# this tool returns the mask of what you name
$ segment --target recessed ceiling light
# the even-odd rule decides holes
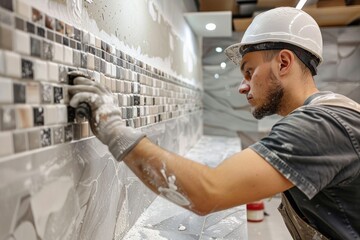
[[[209,31],[212,31],[216,29],[216,25],[213,23],[210,23],[206,24],[205,28]]]
[[[216,52],[221,53],[223,49],[220,47],[216,47],[215,51],[216,49]]]
[[[223,61],[220,65],[221,68],[224,69],[226,68],[226,63],[224,62]]]
[[[219,78],[219,74],[217,72],[215,75],[214,73],[214,78],[217,79]]]

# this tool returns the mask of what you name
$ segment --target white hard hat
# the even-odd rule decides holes
[[[322,37],[320,29],[315,20],[308,14],[302,10],[290,7],[279,7],[262,13],[256,16],[245,32],[241,42],[230,46],[225,51],[226,56],[236,64],[239,64],[243,56],[247,53],[252,51],[290,48],[287,46],[296,46],[292,50],[300,48],[306,50],[310,53],[308,57],[313,57],[315,62],[307,63],[296,54],[309,68],[308,64],[309,64],[316,68],[322,61]],[[270,43],[267,47],[264,43]],[[249,46],[254,48],[246,49]]]

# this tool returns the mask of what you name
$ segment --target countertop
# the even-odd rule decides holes
[[[153,239],[192,240],[197,239],[201,240],[210,239],[247,239],[246,205],[242,205],[237,207],[204,216],[199,216],[170,202],[162,197],[157,197],[149,207],[144,212],[123,239],[129,240],[142,239]],[[189,150],[189,152],[184,157],[200,162],[209,166],[214,167],[226,158],[241,150],[240,138],[233,138],[214,136],[202,136],[195,146]]]

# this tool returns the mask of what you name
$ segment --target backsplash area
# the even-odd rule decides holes
[[[118,163],[92,134],[88,122],[75,116],[75,109],[69,106],[68,86],[73,82],[67,72],[79,70],[112,91],[126,125],[142,129],[150,139],[166,149],[183,154],[202,136],[202,87],[196,53],[186,47],[191,42],[193,50],[197,48],[196,37],[180,38],[181,32],[190,30],[184,21],[181,27],[173,27],[172,22],[166,19],[167,4],[162,1],[139,0],[132,4],[125,1],[101,1],[95,2],[78,0],[68,1],[50,0],[46,1],[2,0],[0,4],[0,201],[0,239],[121,239],[155,197],[122,163]],[[140,45],[131,41],[142,35],[143,28],[136,26],[123,30],[121,34],[109,32],[111,28],[101,30],[99,18],[110,15],[110,5],[119,6],[124,4],[147,10],[147,14],[141,16],[141,22],[154,24],[154,30],[164,34],[156,35],[148,34],[148,41],[162,41],[163,36],[169,36],[168,44],[158,50],[148,50],[146,40]],[[120,11],[109,24],[115,25],[128,15]],[[185,8],[178,2],[173,7],[180,17]],[[95,11],[95,4],[109,6],[109,10]],[[166,47],[172,50],[164,57]],[[184,67],[173,64],[184,61]],[[180,48],[183,52],[182,56],[176,53]],[[158,19],[154,19],[154,9]]]

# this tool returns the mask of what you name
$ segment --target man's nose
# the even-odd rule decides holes
[[[249,92],[250,88],[250,86],[245,79],[240,83],[240,85],[238,90],[240,94],[245,94]]]

